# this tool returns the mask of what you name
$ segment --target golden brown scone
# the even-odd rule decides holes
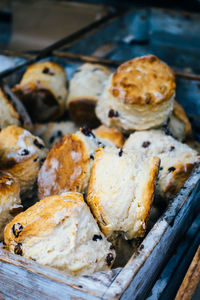
[[[43,265],[54,267],[67,272],[68,274],[76,276],[80,275],[89,274],[94,272],[108,270],[113,264],[115,256],[115,252],[111,245],[100,231],[89,209],[83,199],[83,196],[78,193],[70,192],[58,196],[58,195],[45,198],[14,218],[5,228],[4,239],[6,249],[13,253],[32,259]]]
[[[39,138],[33,135],[28,131],[14,125],[4,128],[0,133],[0,165],[1,169],[13,175],[13,176],[17,181],[20,185],[21,196],[24,196],[26,194],[30,194],[34,184],[37,178],[40,166],[47,154],[47,150],[44,145],[43,141]]]
[[[34,133],[35,135],[40,137],[45,143],[46,147],[51,148],[57,142],[66,134],[71,133],[75,133],[78,129],[79,131],[79,127],[74,124],[74,123],[70,121],[66,121],[64,122],[51,122],[44,124],[35,124],[34,129]]]
[[[175,101],[174,100],[174,104],[173,111],[168,123],[169,129],[173,136],[180,141],[183,141],[187,139],[191,139],[192,137],[192,128],[189,120],[183,108],[180,104]]]
[[[19,97],[25,106],[31,117],[33,121],[40,122],[44,122],[57,119],[64,112],[65,104],[67,96],[67,89],[66,85],[67,81],[65,71],[61,66],[54,62],[47,61],[34,64],[29,66],[24,74],[22,79],[20,83],[13,88],[13,92]]]
[[[78,124],[88,124],[91,126],[98,126],[99,122],[95,114],[95,107],[103,91],[106,81],[111,73],[110,69],[107,67],[102,65],[89,63],[85,63],[79,68],[75,72],[70,82],[69,93],[67,103],[67,109],[69,110],[70,116],[73,121]]]
[[[96,153],[89,184],[87,199],[87,202],[91,209],[103,233],[110,238],[123,234],[125,238],[130,239],[143,236],[145,232],[146,227],[154,194],[155,184],[159,168],[159,159],[156,157],[146,159],[138,153],[131,151],[126,151],[108,147],[106,148],[99,148]]]
[[[94,130],[93,131],[95,135],[103,141],[104,140],[106,140],[110,142],[116,146],[118,148],[122,148],[124,143],[124,137],[122,133],[115,128],[110,128],[104,125],[102,125],[100,126]]]
[[[3,234],[6,224],[10,222],[14,216],[15,216],[20,212],[21,212],[23,208],[21,204],[20,195],[20,188],[18,183],[16,182],[11,174],[4,172],[0,171],[0,241],[3,240]]]
[[[143,130],[161,126],[166,123],[172,111],[176,85],[173,71],[163,62],[153,55],[146,55],[131,60],[120,65],[115,72],[110,78],[100,99],[97,104],[96,111],[97,116],[101,121],[104,124],[110,127],[115,127],[124,132],[131,132],[135,130]]]
[[[92,131],[86,128],[84,128],[75,134],[68,134],[63,137],[61,141],[56,144],[50,151],[39,173],[38,178],[39,199],[42,199],[47,196],[59,194],[70,191],[83,192],[87,191],[90,174],[91,167],[93,163],[95,150],[99,147],[99,142],[96,138]]]
[[[4,92],[0,88],[0,129],[2,129],[10,125],[20,125],[20,117],[18,113]]]
[[[147,157],[158,156],[161,160],[161,165],[156,190],[156,194],[162,197],[167,202],[175,196],[183,185],[186,180],[189,176],[192,170],[200,161],[200,157],[196,151],[192,149],[188,146],[174,139],[172,136],[166,135],[164,131],[160,130],[150,130],[148,131],[136,132],[130,135],[125,144],[124,149],[129,150],[139,151]]]

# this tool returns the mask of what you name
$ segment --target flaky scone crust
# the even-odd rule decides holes
[[[173,115],[184,123],[185,135],[185,136],[189,138],[190,137],[192,136],[192,129],[191,124],[182,106],[176,101],[174,101]]]
[[[174,74],[171,68],[166,64],[153,55],[146,55],[141,57],[135,58],[124,63],[119,66],[112,77],[112,81],[111,85],[110,92],[116,99],[120,99],[121,102],[128,104],[134,104],[143,105],[147,104],[151,105],[155,105],[168,100],[173,96],[176,87]]]

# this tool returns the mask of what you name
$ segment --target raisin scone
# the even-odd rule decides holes
[[[79,127],[74,124],[73,122],[69,121],[65,121],[61,122],[51,122],[44,124],[36,124],[34,125],[34,129],[33,131],[35,135],[41,137],[44,142],[46,146],[46,147],[50,148],[66,134],[71,133],[75,133],[78,129],[79,131]]]
[[[67,108],[69,111],[71,119],[75,122],[79,124],[88,124],[91,126],[97,125],[99,122],[95,114],[95,107],[101,95],[105,85],[105,83],[111,73],[110,69],[108,67],[98,64],[86,63],[76,70],[70,82],[69,93],[67,103]]]
[[[46,157],[47,151],[42,140],[38,137],[34,136],[28,131],[19,127],[12,125],[5,128],[0,132],[0,163],[1,169],[11,174],[17,181],[20,185],[20,193],[22,197],[24,197],[31,194],[35,181],[36,182],[40,166]]]
[[[0,88],[0,129],[2,129],[10,125],[20,125],[20,116],[10,101],[5,93]]]
[[[166,123],[173,109],[173,105],[176,87],[174,74],[170,67],[153,55],[146,55],[131,60],[120,65],[108,81],[103,94],[97,104],[96,109],[97,116],[101,121],[104,124],[110,127],[115,127],[124,132],[131,132],[135,130],[143,130],[161,126]]]
[[[67,80],[65,70],[61,66],[54,62],[47,61],[34,64],[29,66],[23,76],[19,84],[14,87],[13,91],[17,96],[23,103],[31,117],[34,122],[46,122],[50,120],[54,120],[58,118],[64,111],[68,92],[67,87]]]
[[[169,120],[168,126],[170,131],[174,137],[180,141],[184,141],[187,139],[191,139],[192,137],[192,128],[189,120],[183,108],[180,104],[175,101],[174,102],[174,106],[172,114]]]
[[[59,194],[70,191],[82,192],[82,193],[87,191],[90,176],[91,168],[94,159],[95,151],[102,144],[96,137],[90,129],[86,128],[82,128],[81,130],[74,134],[68,134],[63,137],[60,142],[56,143],[54,147],[50,150],[44,163],[39,172],[38,179],[38,183],[39,199],[42,199],[47,196]]]
[[[40,264],[56,268],[64,271],[73,276],[87,275],[99,271],[109,270],[113,263],[116,255],[111,243],[109,243],[101,232],[81,194],[73,192],[69,192],[61,195],[57,195],[45,198],[14,218],[6,227],[4,233],[4,240],[6,249],[13,253],[32,259]]]
[[[23,210],[23,206],[21,205],[20,194],[20,188],[18,183],[16,182],[11,174],[4,172],[1,171],[0,174],[0,241],[3,240],[3,234],[5,226],[19,213]]]
[[[125,151],[118,149],[106,147],[107,148],[99,148],[96,153],[88,189],[87,202],[101,229],[104,234],[111,239],[118,235],[122,234],[125,238],[130,239],[143,236],[145,232],[147,222],[154,194],[155,184],[159,167],[159,158],[155,157],[148,159],[138,153],[131,151]]]
[[[118,130],[115,128],[111,128],[104,125],[102,125],[97,128],[93,130],[93,132],[101,141],[106,143],[110,142],[110,143],[118,148],[122,148],[124,143],[124,137],[122,133]]]
[[[198,156],[198,153],[187,145],[180,142],[176,140],[171,136],[167,135],[164,131],[160,130],[150,130],[148,131],[136,132],[130,135],[125,144],[124,149],[127,150],[132,150],[139,151],[149,158],[153,156],[158,156],[161,161],[159,176],[156,189],[156,194],[161,197],[167,201],[173,198],[179,191],[189,176],[193,168],[197,165],[200,160],[200,156]]]

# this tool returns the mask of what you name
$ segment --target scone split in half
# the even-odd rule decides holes
[[[41,264],[59,269],[64,271],[71,275],[77,276],[79,275],[90,274],[94,272],[108,270],[113,264],[115,257],[115,253],[111,243],[109,243],[101,232],[90,211],[83,199],[82,195],[78,193],[69,193],[62,194],[45,198],[14,218],[5,228],[4,239],[6,249],[13,253],[32,259]]]
[[[100,148],[96,153],[88,190],[87,201],[103,233],[111,239],[118,235],[122,234],[125,238],[130,239],[140,237],[144,235],[154,194],[155,184],[159,168],[159,158],[155,157],[148,159],[136,152],[131,151],[127,151],[111,148]]]

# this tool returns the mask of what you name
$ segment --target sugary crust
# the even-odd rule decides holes
[[[168,100],[173,96],[176,87],[174,74],[171,68],[161,61],[154,55],[146,55],[141,57],[135,58],[131,60],[120,65],[113,75],[110,89],[110,93],[117,99],[124,103],[130,104],[147,105],[155,105]]]
[[[89,159],[87,150],[83,141],[75,134],[68,134],[63,137],[61,141],[57,143],[51,150],[48,155],[39,173],[38,179],[39,195],[39,199],[42,199],[46,196],[59,194],[63,192],[71,191],[75,191],[80,192],[83,186],[85,178],[86,178],[88,169],[88,163]]]
[[[47,61],[45,62],[37,63],[29,66],[24,74],[22,79],[20,83],[13,88],[13,92],[20,98],[26,107],[34,121],[46,121],[54,119],[58,117],[63,113],[67,95],[66,82],[66,75],[64,70],[61,66],[53,62]],[[37,113],[33,111],[35,106]]]
[[[14,125],[12,124],[19,125],[20,123],[20,117],[17,111],[16,111],[14,107],[5,94],[2,90],[1,88],[0,91],[0,96],[1,114],[1,119],[0,124],[1,128],[4,128],[10,125]]]
[[[192,129],[191,124],[183,108],[180,104],[175,101],[174,102],[173,115],[184,123],[184,126],[185,136],[189,138],[190,137],[192,136]]]
[[[0,201],[0,205],[5,202],[10,193],[17,194],[19,194],[19,186],[15,180],[14,179],[12,175],[6,172],[4,172],[0,171],[0,196],[1,194]]]
[[[36,180],[41,163],[41,161],[45,158],[47,151],[42,140],[37,137],[33,136],[30,132],[14,125],[4,128],[0,133],[0,164],[2,169],[11,174],[17,181],[20,185],[20,190],[21,194],[31,190],[35,181]]]
[[[10,243],[13,241],[17,243],[23,243],[26,238],[33,236],[42,237],[49,234],[53,231],[56,224],[54,218],[55,213],[61,211],[65,208],[70,211],[74,207],[80,207],[84,205],[84,201],[82,195],[77,193],[67,193],[63,195],[57,195],[50,197],[48,197],[30,207],[26,211],[21,213],[14,218],[6,227],[4,233],[4,241],[8,250],[10,250],[9,247]],[[13,233],[12,226],[17,223],[22,224],[23,229],[17,238]],[[66,218],[68,217],[66,214]]]
[[[121,148],[123,147],[124,141],[124,137],[122,133],[115,128],[111,128],[104,125],[102,125],[100,126],[94,130],[93,131],[96,136],[103,139],[107,139],[113,143],[114,143],[116,147]]]

